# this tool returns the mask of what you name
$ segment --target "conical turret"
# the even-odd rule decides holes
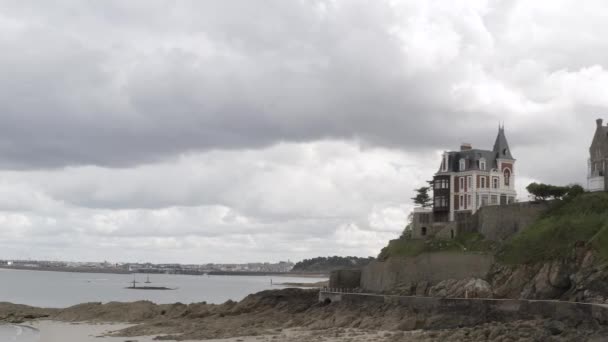
[[[505,135],[504,126],[499,126],[499,130],[494,146],[493,150],[497,155],[497,159],[514,159],[512,155]]]

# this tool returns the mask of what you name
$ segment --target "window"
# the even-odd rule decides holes
[[[437,189],[448,189],[449,187],[449,181],[446,179],[438,179],[434,181],[434,188]]]
[[[443,196],[438,196],[436,197],[435,198],[435,207],[438,208],[444,208],[448,206],[448,204],[447,197]]]
[[[419,218],[419,222],[422,223],[427,223],[427,225],[430,221],[430,215],[428,214],[420,214]]]
[[[499,178],[497,177],[493,177],[493,183],[492,187],[495,189],[498,189],[499,187]]]
[[[479,164],[480,165],[479,168],[481,170],[486,170],[486,160],[484,159],[480,159]]]
[[[481,177],[480,180],[480,188],[485,188],[487,187],[486,182],[486,177]]]
[[[459,165],[459,169],[460,171],[464,171],[466,168],[466,160],[464,159],[460,159]]]
[[[442,171],[444,172],[448,171],[448,157],[447,153],[444,153],[442,163]]]
[[[465,186],[465,178],[463,177],[459,177],[459,191],[460,191],[464,190]]]
[[[481,198],[481,206],[485,206],[488,205],[488,195],[482,195]]]
[[[511,173],[509,169],[505,169],[504,172],[504,184],[505,186],[509,186],[510,184],[510,179]]]
[[[422,227],[421,230],[421,234],[422,236],[426,236],[427,232],[427,228],[426,227]]]
[[[490,203],[491,205],[495,205],[498,204],[498,196],[496,195],[492,195],[490,198]]]
[[[467,177],[468,189],[472,189],[473,188],[472,177],[473,176],[469,176]]]
[[[466,201],[467,207],[473,207],[472,198],[471,194],[470,196],[469,194],[467,197],[467,203]]]
[[[460,195],[459,202],[459,207],[460,209],[464,209],[465,207],[464,199],[464,195]]]

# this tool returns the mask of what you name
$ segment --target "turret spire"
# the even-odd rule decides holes
[[[497,158],[506,159],[514,159],[511,154],[511,152],[505,135],[504,126],[504,122],[501,126],[499,123],[499,129],[497,137],[494,145],[493,152],[497,153]]]

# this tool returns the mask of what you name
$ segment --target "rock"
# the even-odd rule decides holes
[[[428,291],[429,285],[430,284],[426,281],[422,281],[417,284],[415,294],[417,296],[426,296]]]
[[[571,283],[569,276],[570,274],[569,270],[566,264],[562,262],[554,262],[550,264],[549,279],[549,283],[554,287],[562,289],[566,289],[570,287]]]
[[[417,318],[415,317],[406,317],[406,318],[402,320],[402,322],[398,325],[397,329],[403,331],[408,331],[415,330],[417,327]]]
[[[565,324],[562,322],[554,320],[545,323],[544,328],[552,335],[559,335],[563,333],[566,328]]]
[[[529,265],[507,266],[496,264],[493,268],[488,279],[494,294],[495,298],[513,298],[530,297],[523,294],[527,287],[527,292],[534,292],[530,283],[541,267],[538,265]]]
[[[492,298],[492,290],[490,285],[486,280],[475,278],[469,278],[460,280],[450,279],[442,281],[430,288],[428,292],[430,296],[437,297],[460,298]]]
[[[466,283],[464,287],[465,297],[470,298],[493,298],[493,293],[492,288],[488,282],[482,279],[472,279]]]

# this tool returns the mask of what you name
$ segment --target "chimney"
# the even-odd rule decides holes
[[[600,127],[601,127],[603,123],[603,119],[600,118],[599,117],[596,121],[597,126]]]
[[[460,149],[462,151],[470,150],[472,149],[472,145],[469,143],[462,143]]]

